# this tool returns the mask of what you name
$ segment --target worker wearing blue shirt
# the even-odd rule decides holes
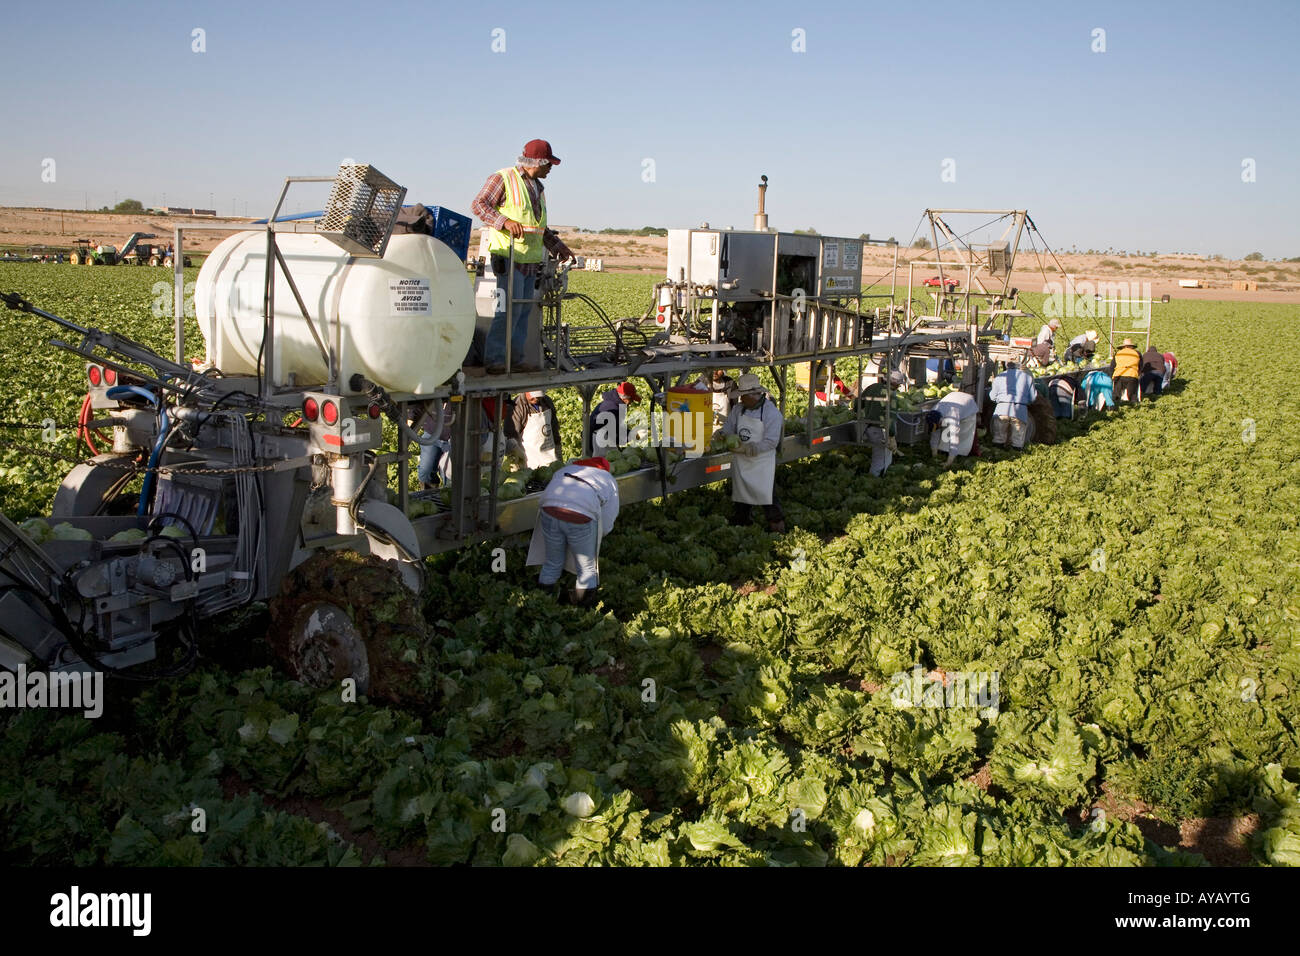
[[[994,379],[990,393],[991,400],[996,403],[992,425],[992,439],[994,444],[1006,446],[1009,431],[1011,446],[1022,450],[1028,438],[1030,418],[1027,407],[1036,399],[1032,375],[1018,368],[1016,363],[1009,362],[1005,371]]]

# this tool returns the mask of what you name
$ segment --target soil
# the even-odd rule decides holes
[[[1211,866],[1246,866],[1251,864],[1249,838],[1260,829],[1261,819],[1256,813],[1237,817],[1194,818],[1181,821],[1175,826],[1154,816],[1152,806],[1140,800],[1119,794],[1108,784],[1102,784],[1103,796],[1095,805],[1110,817],[1136,825],[1148,839],[1163,846],[1174,847],[1202,855]]]
[[[280,811],[302,817],[316,823],[325,823],[341,838],[355,847],[364,864],[369,864],[377,858],[382,860],[389,866],[430,866],[425,848],[419,844],[397,849],[386,849],[370,831],[353,831],[345,815],[340,812],[327,808],[320,799],[298,796],[277,798],[258,792],[264,803]],[[227,771],[220,782],[225,799],[250,794],[254,789],[236,773]]]

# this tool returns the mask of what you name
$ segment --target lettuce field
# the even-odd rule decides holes
[[[296,685],[275,669],[262,638],[271,618],[257,605],[212,623],[202,636],[203,660],[188,677],[152,684],[113,684],[100,719],[54,711],[0,710],[0,858],[9,864],[152,865],[368,864],[818,866],[1294,865],[1300,863],[1300,533],[1300,400],[1289,358],[1300,353],[1300,310],[1293,306],[1176,301],[1156,306],[1154,344],[1179,356],[1178,378],[1159,400],[1060,425],[1060,443],[985,454],[941,470],[922,445],[905,451],[881,479],[868,476],[869,451],[835,451],[778,469],[788,533],[733,526],[723,484],[625,508],[601,552],[602,602],[593,609],[566,607],[532,585],[519,547],[499,574],[486,547],[435,559],[418,606],[377,607],[430,647],[426,703],[397,708]],[[150,316],[159,270],[0,264],[0,290],[21,292],[39,306],[170,351],[170,320]],[[8,422],[75,421],[84,390],[82,363],[46,345],[54,326],[11,312],[0,313],[0,373]],[[15,451],[31,433],[0,429],[3,511],[15,521],[47,510],[63,466]],[[581,274],[573,281],[617,316],[641,313],[652,277]],[[578,442],[577,399],[557,394],[569,447]],[[206,814],[206,832],[191,830],[196,807]],[[202,349],[191,321],[189,354]]]

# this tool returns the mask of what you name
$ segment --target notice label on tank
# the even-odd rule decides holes
[[[839,244],[836,242],[826,242],[824,245],[824,258],[823,267],[826,269],[835,269],[839,267]]]
[[[858,268],[859,262],[859,246],[855,243],[845,243],[843,251],[843,268],[847,270]]]
[[[390,306],[393,314],[410,315],[432,315],[431,287],[429,278],[390,279]]]

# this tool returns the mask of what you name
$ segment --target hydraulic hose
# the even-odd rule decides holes
[[[169,436],[169,417],[165,404],[161,409],[159,434],[148,460],[146,472],[143,481],[137,512],[137,517],[143,517],[146,513],[151,492],[155,483],[156,467],[164,446]],[[130,389],[136,386],[125,386]]]
[[[113,399],[121,398],[131,394],[143,398],[156,407],[158,403],[158,398],[154,393],[139,385],[119,385],[107,390],[106,394],[108,398]]]

